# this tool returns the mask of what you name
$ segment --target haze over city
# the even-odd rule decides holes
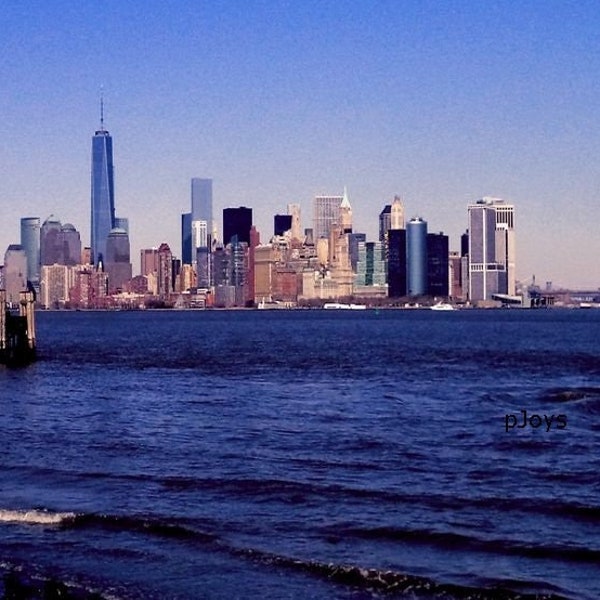
[[[353,207],[355,229],[377,240],[378,213],[397,194],[402,197],[408,218],[419,215],[428,221],[430,232],[445,231],[454,250],[467,226],[467,205],[484,196],[501,197],[515,206],[517,239],[517,278],[571,287],[600,287],[599,177],[596,169],[599,71],[597,5],[591,2],[538,4],[447,2],[228,2],[223,4],[114,2],[79,6],[62,1],[8,6],[4,11],[1,113],[3,117],[0,247],[19,241],[19,217],[55,215],[78,228],[87,246],[90,234],[90,142],[100,120],[100,93],[103,88],[106,126],[114,140],[116,204],[119,214],[129,217],[132,258],[135,271],[139,249],[168,242],[176,254],[180,249],[180,217],[189,207],[191,177],[206,177],[214,180],[214,214],[220,229],[222,208],[243,205],[251,207],[263,242],[272,234],[272,214],[285,212],[287,203],[301,203],[303,227],[310,227],[314,194],[341,194],[345,185]]]

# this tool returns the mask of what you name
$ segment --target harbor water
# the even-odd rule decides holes
[[[600,599],[600,310],[544,310],[216,311],[50,312],[37,314],[38,361],[24,369],[0,368],[0,598],[13,578],[33,589],[49,580],[61,582],[74,594],[93,594],[105,599],[354,598],[562,598],[586,600]]]

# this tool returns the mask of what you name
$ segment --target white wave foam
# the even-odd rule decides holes
[[[13,523],[41,524],[45,525],[52,524],[59,524],[76,516],[74,513],[55,513],[39,510],[8,510],[0,509],[0,522]]]

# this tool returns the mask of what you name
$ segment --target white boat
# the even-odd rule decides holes
[[[442,302],[441,301],[432,306],[431,305],[431,310],[442,311],[452,311],[456,309],[451,305],[452,304]]]
[[[291,309],[291,303],[289,303],[273,300],[267,300],[267,302],[264,298],[258,303],[257,308],[260,310],[286,309]]]
[[[365,306],[367,305],[350,303],[351,304],[340,303],[335,302],[331,303],[325,303],[323,307],[325,309],[348,310],[364,310],[368,307]]]

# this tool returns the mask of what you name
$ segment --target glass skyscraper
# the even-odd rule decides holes
[[[198,178],[191,178],[191,212],[182,214],[181,218],[182,250],[182,263],[190,264],[196,261],[196,252],[198,248],[208,247],[216,234],[213,220],[212,179]]]
[[[27,278],[35,286],[39,286],[40,266],[40,217],[25,217],[20,220],[21,230],[21,244],[27,256]]]
[[[91,246],[94,265],[98,264],[100,260],[106,258],[106,244],[109,233],[116,226],[115,217],[112,137],[104,127],[102,114],[100,130],[96,131],[92,141],[91,203]]]
[[[191,183],[191,205],[192,221],[206,221],[209,233],[212,234],[213,220],[213,215],[212,206],[213,202],[212,185],[212,179],[192,178]]]
[[[427,222],[421,218],[417,217],[410,220],[406,227],[407,253],[407,289],[408,295],[413,296],[423,295],[427,293]]]

